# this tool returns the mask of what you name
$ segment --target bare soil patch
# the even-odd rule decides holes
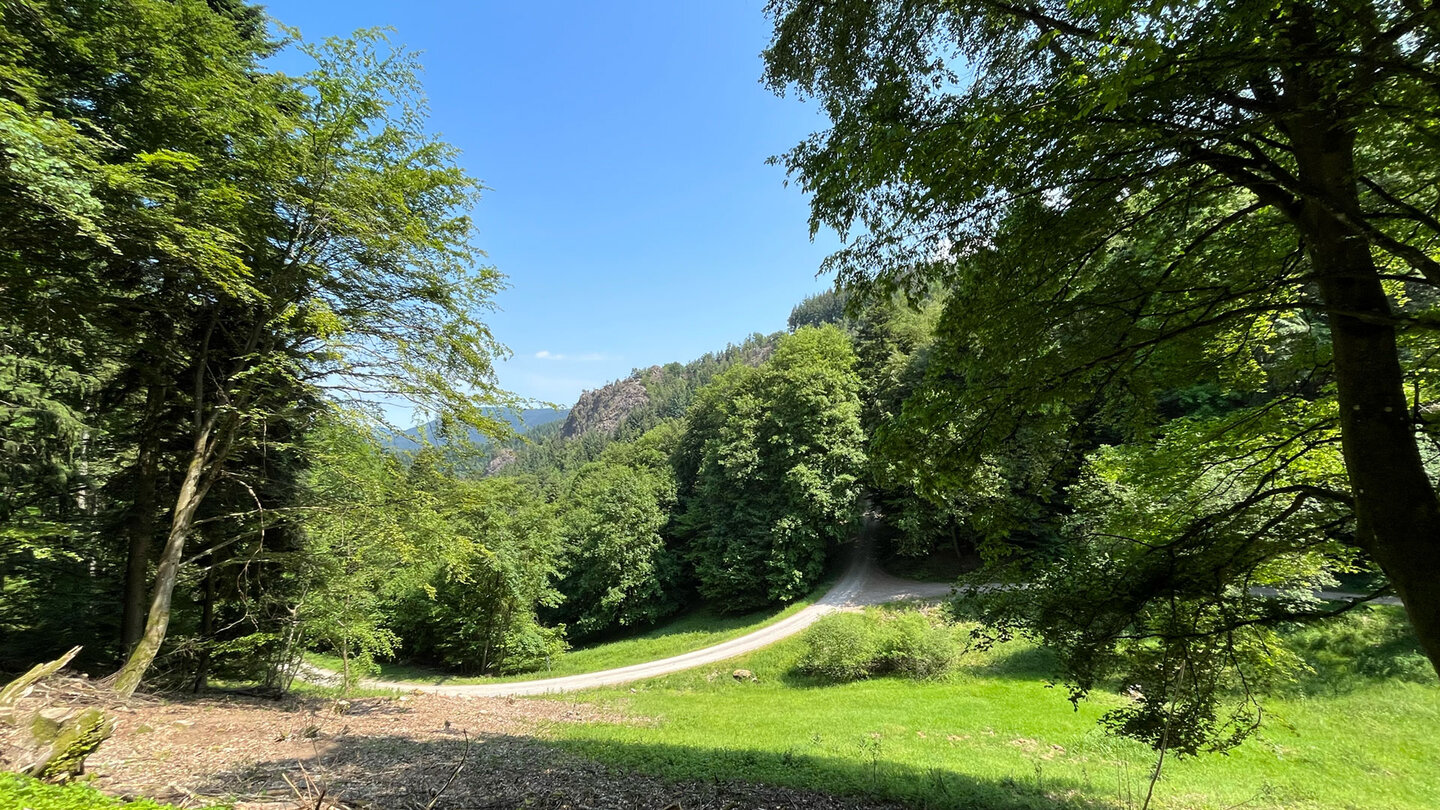
[[[89,762],[89,770],[102,790],[127,797],[146,796],[190,806],[220,800],[240,803],[239,808],[384,808],[388,810],[519,808],[580,810],[584,808],[642,808],[692,810],[755,808],[826,810],[890,807],[803,791],[724,780],[678,783],[619,771],[553,747],[546,742],[547,730],[558,723],[616,721],[590,706],[562,701],[410,694],[395,698],[359,698],[346,702],[309,698],[266,699],[236,695],[141,697],[126,707],[109,706],[121,720],[118,732]]]

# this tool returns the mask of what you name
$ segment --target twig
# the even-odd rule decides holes
[[[1148,787],[1146,796],[1142,806],[1142,810],[1148,810],[1153,797],[1155,786],[1161,774],[1169,743],[1171,724],[1174,716],[1179,695],[1174,693],[1171,700],[1170,709],[1166,715],[1158,758]],[[1185,675],[1186,661],[1181,660],[1175,689],[1177,693],[1183,688],[1183,680]]]
[[[436,804],[446,791],[456,779],[467,763],[474,742],[468,735],[468,730],[462,730],[465,740],[465,748],[459,761],[444,784],[440,788],[425,807],[425,810],[433,810]]]

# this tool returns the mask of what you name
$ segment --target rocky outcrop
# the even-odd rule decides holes
[[[661,370],[656,366],[595,390],[584,391],[571,410],[561,431],[562,438],[571,439],[590,432],[599,431],[607,435],[612,435],[632,411],[649,403],[650,399],[641,375],[657,375]]]
[[[485,475],[489,476],[496,474],[512,464],[516,461],[518,456],[515,450],[508,448],[501,448],[487,465]]]

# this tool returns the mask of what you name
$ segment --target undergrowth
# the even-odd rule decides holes
[[[173,805],[160,803],[147,799],[130,801],[106,796],[83,782],[74,782],[63,785],[50,784],[28,777],[12,773],[0,773],[0,810],[181,810]],[[225,810],[229,805],[215,805],[208,810]]]

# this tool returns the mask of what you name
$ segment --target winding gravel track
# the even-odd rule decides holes
[[[820,599],[791,616],[738,638],[680,655],[624,667],[570,676],[504,683],[453,685],[377,680],[362,681],[364,687],[462,696],[491,697],[554,694],[626,683],[673,673],[726,660],[764,647],[801,632],[823,616],[833,612],[898,601],[939,599],[952,593],[952,586],[947,583],[910,581],[892,576],[874,564],[867,541],[856,541],[848,567],[838,582]],[[1347,601],[1364,597],[1352,593],[1321,591],[1315,595],[1324,600]],[[337,674],[314,668],[307,668],[306,677],[315,680],[334,679]],[[1256,588],[1251,591],[1259,596],[1275,596],[1273,589]],[[1372,601],[1382,604],[1400,604],[1398,599],[1384,597]]]
[[[735,639],[677,656],[609,670],[563,677],[505,683],[462,685],[426,685],[407,682],[368,680],[362,682],[363,687],[479,697],[517,696],[560,693],[620,684],[672,673],[725,660],[762,648],[802,631],[823,616],[832,612],[894,601],[941,598],[952,592],[950,584],[904,580],[886,574],[873,564],[867,543],[857,542],[849,566],[838,582],[815,603],[782,620]]]

